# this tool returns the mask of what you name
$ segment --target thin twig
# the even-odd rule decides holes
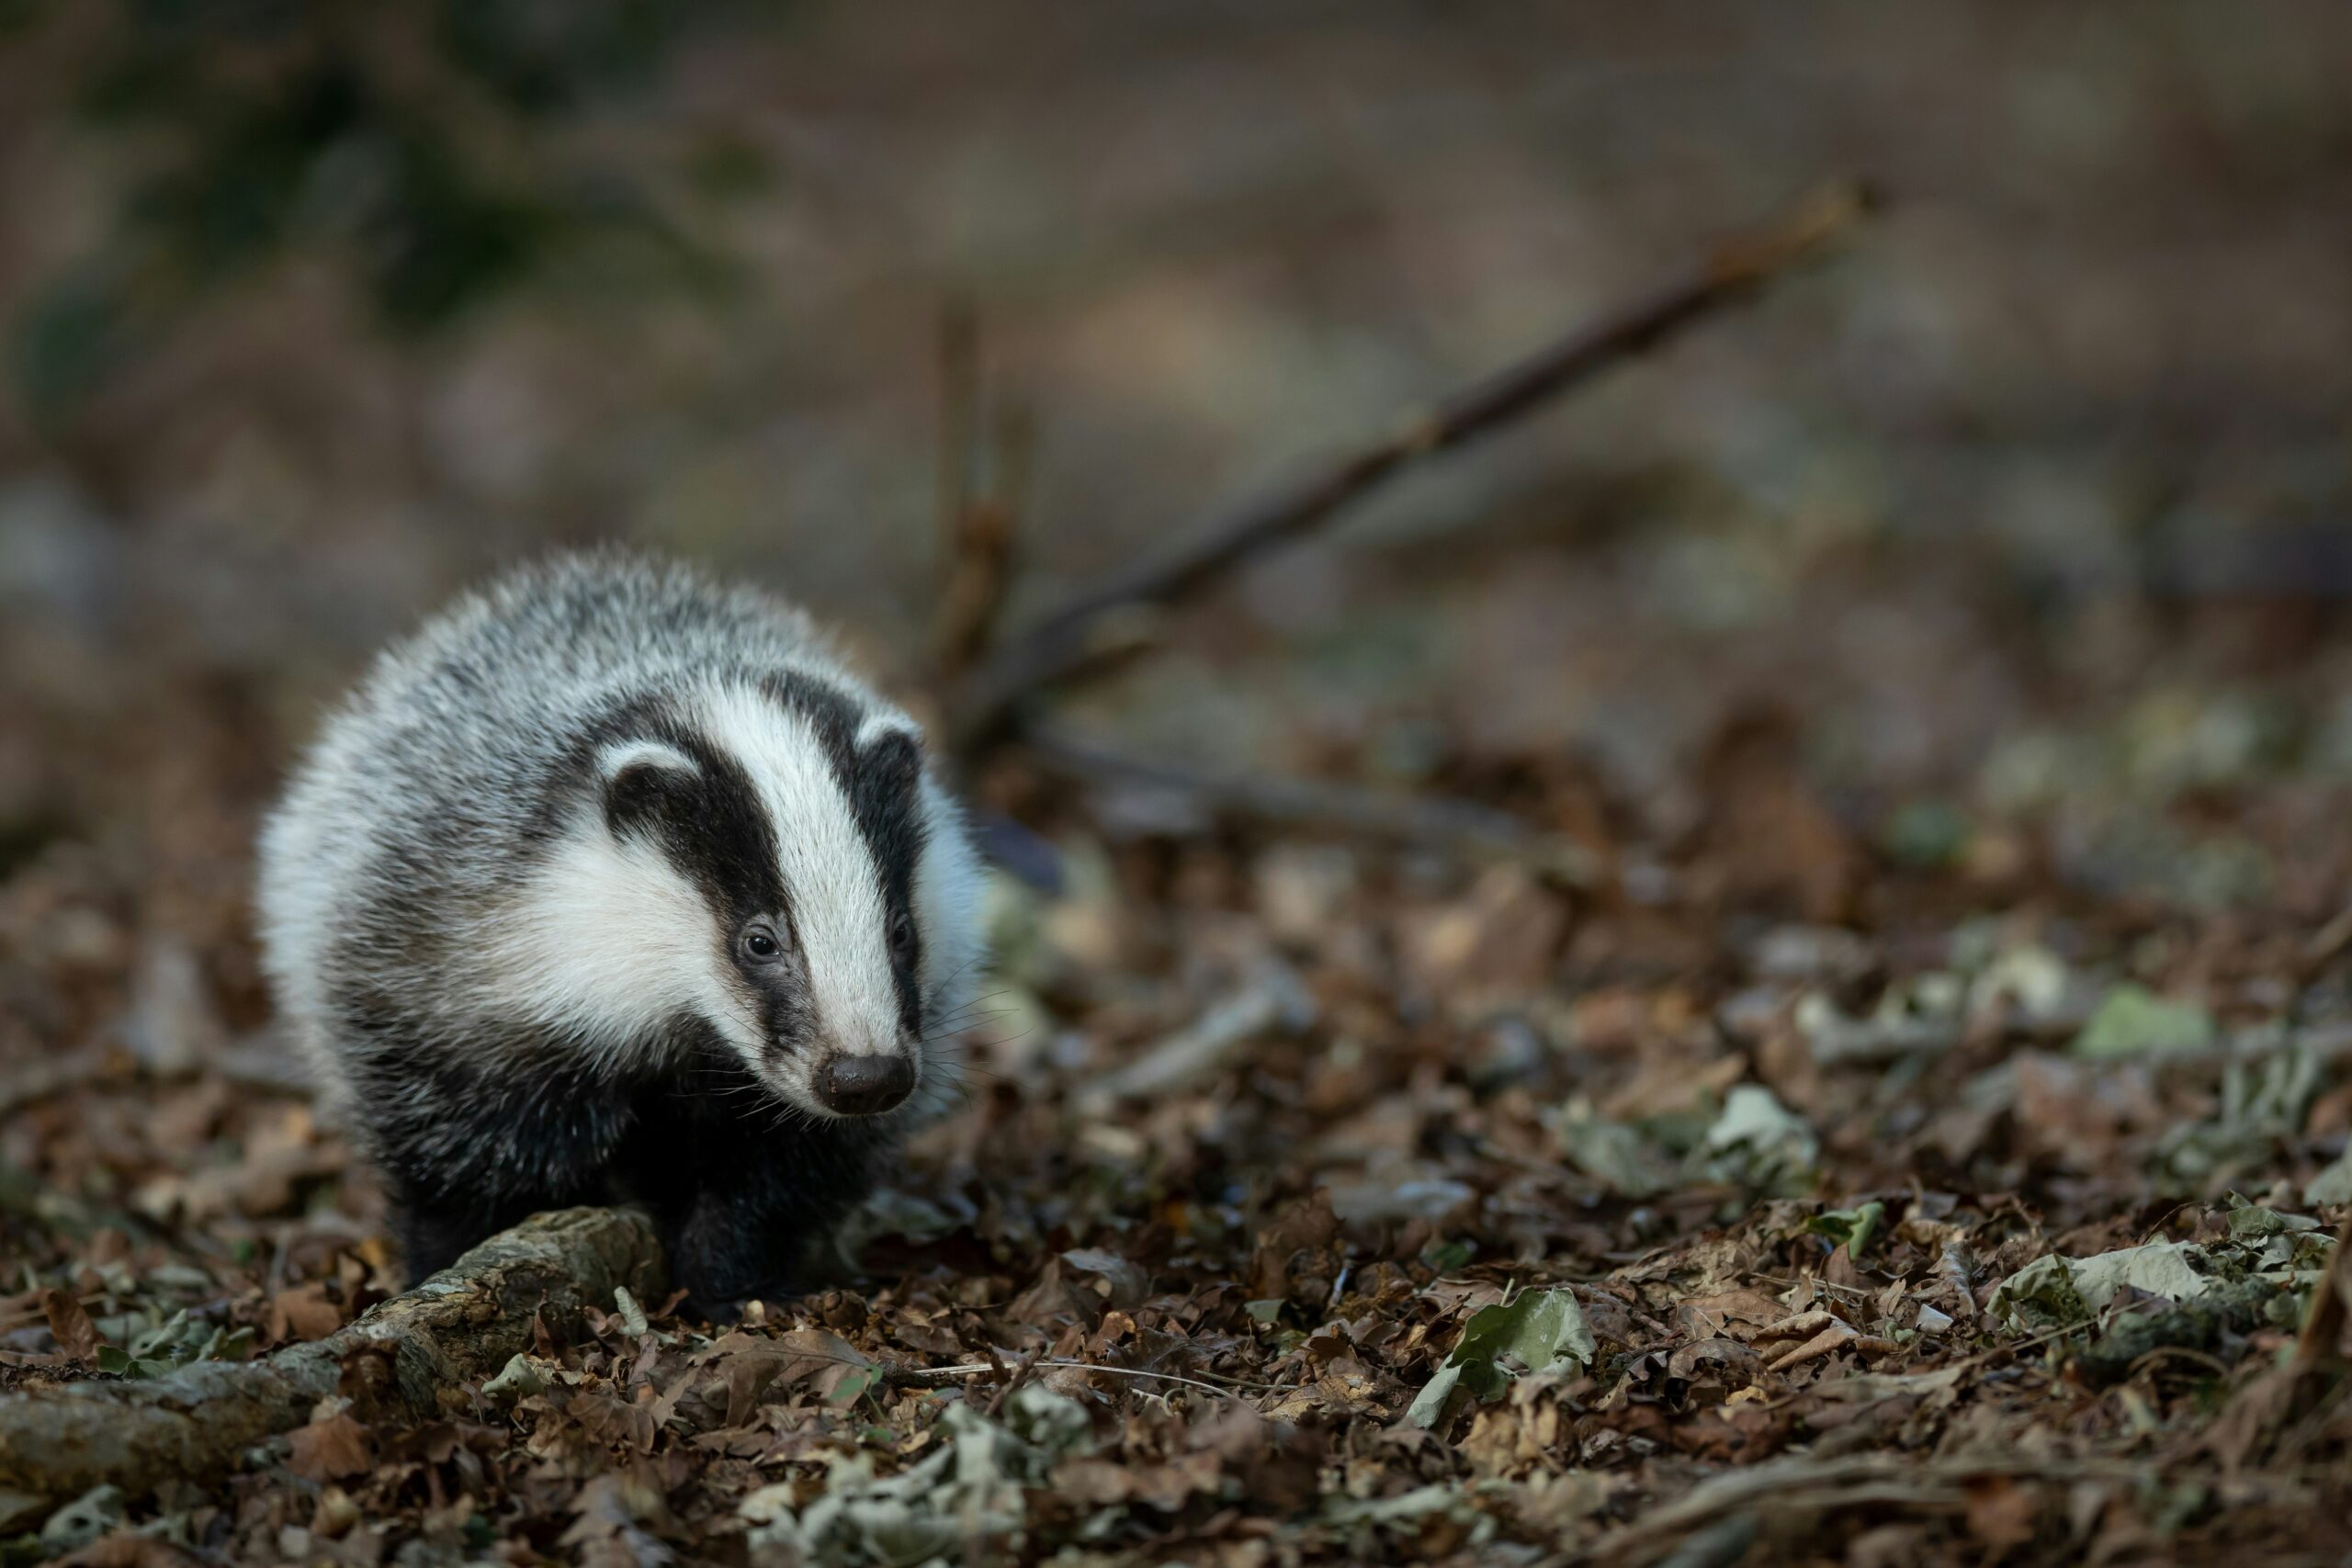
[[[32,1063],[0,1078],[0,1114],[96,1083],[172,1083],[198,1077],[217,1077],[240,1087],[300,1097],[311,1096],[313,1088],[292,1054],[266,1030],[184,1060],[154,1064],[103,1044]]]
[[[941,539],[951,540],[977,490],[977,434],[979,400],[979,345],[977,312],[968,299],[951,298],[942,308],[936,337],[940,423],[935,502]]]
[[[0,1079],[0,1113],[100,1080],[126,1062],[108,1047],[86,1047],[65,1055],[36,1060]]]
[[[1191,1023],[1128,1061],[1122,1067],[1085,1086],[1073,1096],[1073,1108],[1082,1116],[1098,1116],[1124,1100],[1159,1100],[1216,1073],[1244,1045],[1274,1032],[1295,1034],[1314,1021],[1316,1000],[1287,965],[1270,960],[1256,970],[1243,986],[1211,1007]]]
[[[983,1413],[987,1416],[993,1418],[1009,1397],[1032,1375],[1044,1354],[1045,1347],[1041,1345],[1027,1355],[1008,1376],[1002,1377],[996,1391],[991,1396]],[[989,1356],[992,1364],[1001,1362],[998,1354],[991,1347]]]
[[[1671,1541],[1730,1514],[1747,1508],[1819,1517],[1831,1510],[1875,1504],[1948,1508],[1964,1504],[1968,1483],[1986,1478],[2009,1477],[2052,1482],[2144,1483],[2153,1472],[2175,1480],[2222,1484],[2222,1474],[2154,1466],[2145,1457],[2060,1457],[1987,1453],[1944,1457],[1885,1453],[1820,1458],[1799,1454],[1719,1472],[1593,1542],[1579,1560],[1611,1564],[1650,1559]],[[2276,1495],[2301,1495],[2312,1483],[2303,1476],[2274,1473],[2235,1479]]]
[[[1066,1369],[1114,1376],[1169,1382],[1230,1397],[1232,1389],[1271,1392],[1277,1386],[1232,1378],[1212,1382],[1202,1378],[1142,1369],[1124,1368],[1096,1364],[1071,1358],[1042,1358],[1034,1364],[1051,1369]],[[870,1362],[865,1364],[879,1372],[888,1386],[913,1388],[937,1387],[1001,1371],[1001,1359],[994,1366],[986,1361],[961,1363],[942,1367],[918,1368]],[[854,1365],[844,1358],[813,1357]],[[804,1357],[812,1353],[794,1352]]]
[[[1643,353],[1819,252],[1850,230],[1872,204],[1861,186],[1841,183],[1807,197],[1754,232],[1720,247],[1689,273],[1587,326],[1579,328],[1404,420],[1384,438],[1317,471],[1214,513],[1165,553],[1139,561],[1080,595],[1001,651],[969,682],[961,704],[957,751],[969,760],[1001,740],[1014,727],[1018,706],[1090,661],[1093,632],[1114,611],[1174,604],[1262,552],[1311,532],[1407,468],[1514,421],[1562,392]]]
[[[1026,410],[1014,402],[998,408],[984,468],[978,433],[988,388],[978,317],[967,304],[956,304],[944,315],[941,331],[941,453],[938,489],[940,539],[944,570],[933,634],[939,678],[944,688],[961,681],[991,645],[1008,591],[1034,442],[1034,423]]]
[[[1248,820],[1286,828],[1316,830],[1442,852],[1475,860],[1517,863],[1566,886],[1591,886],[1601,878],[1593,855],[1566,838],[1541,832],[1508,812],[1453,797],[1397,795],[1338,783],[1289,778],[1199,773],[1169,763],[1128,756],[1051,730],[1024,732],[1023,750],[1049,770],[1085,782],[1165,794],[1213,817]]]

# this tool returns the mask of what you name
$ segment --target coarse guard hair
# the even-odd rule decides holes
[[[803,613],[758,590],[719,586],[675,564],[605,551],[546,560],[467,595],[382,655],[308,751],[260,840],[259,905],[264,962],[284,1021],[331,1104],[386,1172],[413,1268],[426,1269],[537,1207],[626,1198],[651,1203],[682,1280],[714,1311],[753,1292],[793,1289],[813,1242],[867,1189],[882,1155],[910,1123],[949,1104],[960,1082],[952,1043],[979,980],[982,874],[960,810],[925,764],[918,726],[854,677]]]

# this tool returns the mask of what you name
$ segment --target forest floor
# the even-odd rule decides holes
[[[1852,698],[1852,642],[1826,656],[1801,608],[1728,652],[1818,708],[1734,704],[1652,788],[1586,750],[1439,749],[1418,786],[1479,799],[1540,828],[1555,852],[1485,859],[1215,822],[1164,788],[1069,789],[1008,752],[980,788],[1059,848],[1057,892],[1003,878],[992,913],[1001,962],[969,1047],[968,1105],[929,1134],[854,1230],[847,1283],[719,1327],[624,1300],[414,1425],[361,1426],[330,1401],[217,1483],[10,1505],[0,1560],[102,1562],[1425,1561],[1654,1562],[2335,1562],[2352,1546],[2352,1419],[2327,1293],[2346,1287],[2332,1237],[2352,1206],[2352,964],[2329,622],[2222,604],[2146,620],[2181,669],[2238,670],[2068,716],[2032,622],[1894,547],[1815,560],[1807,581],[1916,667],[1950,672],[1939,720],[1999,714],[1973,796],[1870,788],[1871,761],[1799,744]],[[136,777],[151,832],[182,847],[164,921],[147,865],[71,833],[28,832],[0,895],[9,1035],[0,1083],[0,1379],[145,1378],[327,1335],[404,1283],[373,1181],[283,1074],[254,976],[241,891],[266,723],[237,692],[196,687],[64,745],[93,779]],[[1659,623],[1638,649],[1655,692],[1723,694],[1690,660],[1724,646]],[[1900,611],[1919,592],[1975,606],[1957,620]],[[1541,572],[1510,544],[1488,565]]]

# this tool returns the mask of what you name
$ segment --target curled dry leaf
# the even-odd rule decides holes
[[[368,1432],[347,1413],[337,1411],[314,1419],[287,1435],[289,1445],[288,1468],[306,1480],[323,1482],[361,1474],[371,1467]]]
[[[1755,1350],[1735,1339],[1719,1337],[1697,1341],[1676,1349],[1668,1360],[1668,1375],[1688,1381],[1708,1372],[1728,1372],[1740,1375],[1751,1374],[1759,1369],[1762,1361]]]
[[[88,1313],[74,1296],[63,1291],[52,1288],[42,1292],[42,1308],[61,1352],[79,1365],[96,1364],[100,1340]]]
[[[276,1292],[271,1298],[268,1326],[271,1339],[278,1343],[317,1340],[341,1328],[345,1318],[342,1307],[330,1298],[325,1282],[316,1280]]]
[[[1832,1318],[1828,1325],[1812,1337],[1771,1361],[1768,1369],[1775,1372],[1783,1371],[1830,1354],[1858,1337],[1855,1330],[1841,1321]]]

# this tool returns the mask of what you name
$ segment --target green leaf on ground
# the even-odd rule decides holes
[[[1993,1315],[2024,1330],[2073,1326],[2088,1321],[2127,1286],[2180,1303],[2198,1299],[2211,1284],[2192,1264],[2199,1250],[2183,1242],[2156,1242],[2077,1259],[2051,1255],[2026,1265],[1997,1288],[1988,1307]]]
[[[2167,1000],[2129,981],[2110,990],[2070,1048],[2075,1055],[2097,1059],[2143,1054],[2196,1050],[2211,1045],[2218,1034],[2211,1014],[2201,1007]]]
[[[2352,1144],[2333,1163],[2317,1173],[2304,1189],[2303,1197],[2307,1203],[2330,1206],[2352,1202]]]
[[[1729,1089],[1723,1111],[1707,1130],[1704,1145],[1709,1170],[1717,1179],[1760,1190],[1797,1189],[1808,1184],[1818,1156],[1819,1143],[1810,1124],[1781,1103],[1767,1087],[1743,1083]]]
[[[1651,1197],[1670,1188],[1677,1176],[1675,1165],[1635,1127],[1598,1117],[1588,1105],[1577,1104],[1562,1113],[1553,1128],[1564,1159],[1577,1170],[1604,1183],[1620,1195],[1636,1199]]]
[[[1465,1388],[1483,1403],[1499,1396],[1519,1371],[1544,1371],[1564,1361],[1589,1367],[1599,1347],[1570,1289],[1556,1288],[1525,1292],[1511,1302],[1480,1309],[1469,1318],[1455,1348],[1408,1408],[1407,1419],[1425,1428],[1437,1424],[1455,1386]]]
[[[1833,1247],[1841,1245],[1847,1247],[1849,1258],[1859,1260],[1869,1240],[1883,1223],[1885,1210],[1883,1201],[1872,1201],[1854,1208],[1825,1212],[1806,1221],[1806,1230],[1828,1238]]]

